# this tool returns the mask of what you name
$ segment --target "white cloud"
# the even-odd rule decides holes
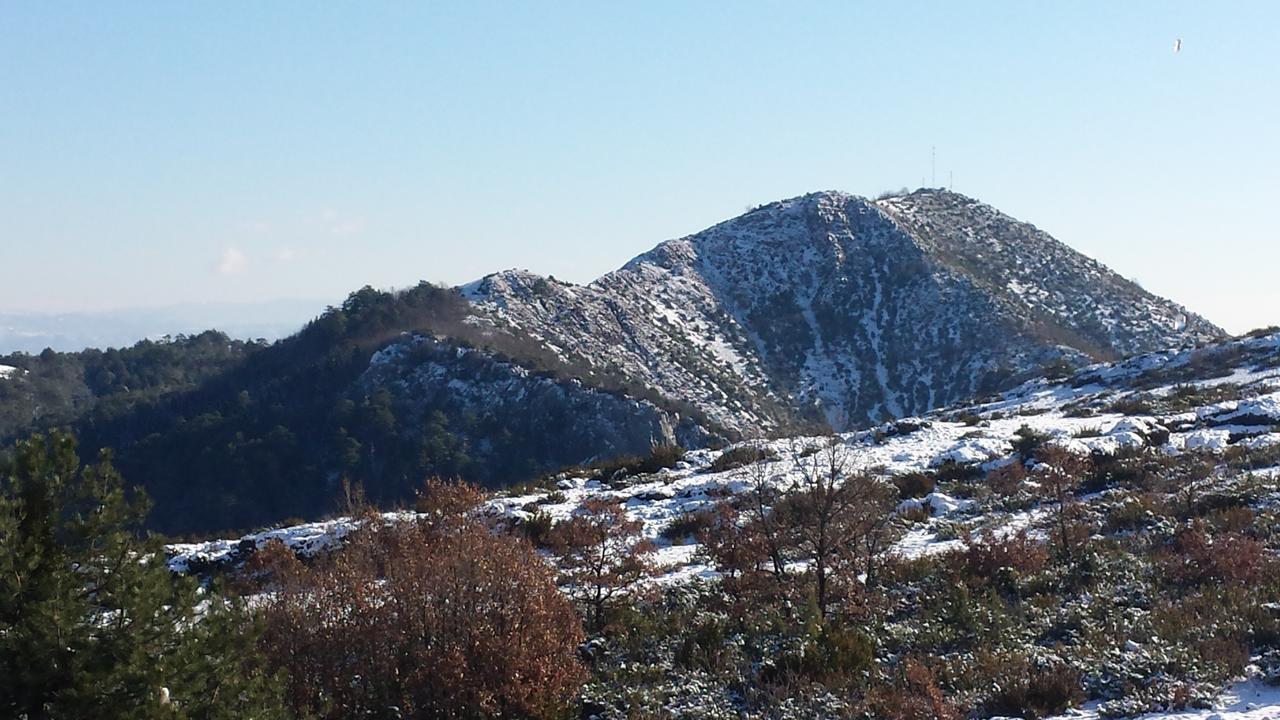
[[[248,261],[247,257],[240,249],[233,247],[228,247],[223,252],[215,267],[216,272],[223,275],[229,275],[241,273],[246,269]]]
[[[349,216],[332,209],[324,209],[319,216],[320,225],[326,233],[335,236],[342,236],[359,235],[365,231],[365,222],[363,218],[358,216]]]

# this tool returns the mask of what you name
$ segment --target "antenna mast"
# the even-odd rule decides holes
[[[936,187],[936,146],[931,146],[931,186]]]

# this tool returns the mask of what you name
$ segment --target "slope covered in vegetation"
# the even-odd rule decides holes
[[[1115,717],[1178,711],[1177,717],[1206,717],[1216,702],[1237,708],[1220,717],[1264,717],[1277,711],[1266,685],[1280,676],[1280,390],[1280,334],[1260,334],[1194,350],[1161,352],[1088,368],[1056,380],[1038,380],[979,404],[959,406],[849,434],[740,444],[716,451],[668,452],[662,462],[598,467],[547,478],[545,486],[490,497],[471,513],[498,532],[520,535],[542,547],[566,594],[578,603],[590,636],[585,657],[589,678],[577,698],[584,715],[606,718],[637,712],[684,717],[1046,717],[1086,703],[1092,716]],[[427,487],[418,511],[275,529],[239,539],[170,547],[170,567],[185,572],[232,573],[261,548],[288,548],[304,557],[342,556],[344,544],[373,525],[431,521],[437,489]]]

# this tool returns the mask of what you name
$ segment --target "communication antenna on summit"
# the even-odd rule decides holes
[[[953,171],[949,171],[948,191],[953,191],[953,185],[954,175]]]

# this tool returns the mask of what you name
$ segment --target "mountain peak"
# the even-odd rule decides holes
[[[482,317],[531,333],[569,358],[623,376],[666,397],[689,402],[719,424],[745,433],[816,419],[840,428],[921,412],[980,393],[1003,388],[1058,358],[1081,363],[1222,337],[1223,331],[1182,307],[1151,294],[1039,230],[974,199],[942,188],[927,188],[875,200],[831,189],[766,204],[692,235],[665,242],[585,286],[569,286],[517,270],[488,277],[464,289]]]

